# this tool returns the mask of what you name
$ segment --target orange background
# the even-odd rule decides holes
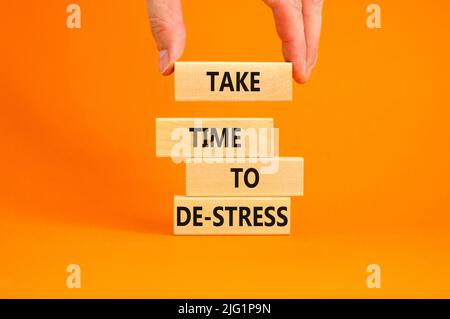
[[[78,0],[82,10],[82,30],[70,30],[65,26],[67,1],[3,1],[0,7],[0,62],[0,297],[376,297],[450,297],[450,61],[450,1],[375,1],[382,6],[382,30],[367,29],[365,7],[371,2],[350,0],[325,1],[323,29],[319,62],[308,85],[295,85],[293,103],[174,103],[173,77],[165,78],[158,75],[157,54],[149,29],[144,1]],[[184,166],[155,156],[155,117],[273,117],[280,130],[280,154],[305,157],[305,196],[292,201],[292,235],[279,237],[210,236],[177,237],[172,235],[172,196],[185,194]],[[270,11],[260,0],[238,0],[216,1],[191,0],[183,2],[188,39],[183,60],[282,61],[281,51]],[[66,266],[72,262],[82,266],[82,289],[66,289]],[[382,266],[382,289],[366,288],[366,266],[373,262]]]

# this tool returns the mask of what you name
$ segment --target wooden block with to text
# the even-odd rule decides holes
[[[175,62],[175,100],[180,101],[292,101],[292,64],[287,62]]]
[[[161,157],[170,157],[181,160],[188,158],[218,158],[233,157],[237,158],[244,157],[273,157],[278,155],[278,129],[273,128],[273,119],[269,118],[156,118],[156,156]]]
[[[221,159],[217,161],[198,161],[192,160],[186,161],[186,194],[189,196],[299,196],[303,195],[303,158],[297,157],[277,157],[275,158],[264,158],[256,159],[250,158],[240,159],[230,162]]]
[[[174,201],[174,235],[280,235],[290,233],[290,197],[193,197],[175,196]]]

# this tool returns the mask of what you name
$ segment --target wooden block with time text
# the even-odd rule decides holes
[[[259,159],[247,158],[230,162],[224,160],[220,161],[205,161],[197,162],[193,160],[186,161],[186,195],[191,196],[299,196],[303,195],[303,158],[299,157],[277,157],[275,158],[261,158]]]
[[[194,197],[174,196],[174,235],[282,235],[290,233],[290,219],[291,215],[290,210],[291,203],[289,197]]]
[[[288,62],[175,62],[175,100],[180,101],[292,101],[292,64]]]
[[[186,158],[243,157],[273,157],[278,155],[278,129],[273,128],[273,118],[156,118],[156,156],[161,157],[168,157],[184,159]]]

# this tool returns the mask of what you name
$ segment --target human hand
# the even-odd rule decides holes
[[[293,63],[293,78],[300,83],[304,83],[308,80],[317,61],[322,15],[323,0],[262,0],[272,9],[278,34],[282,42],[282,50],[285,60]],[[152,32],[156,42],[159,53],[160,72],[165,75],[173,73],[173,65],[181,56],[185,46],[186,32],[183,20],[181,0],[147,0],[147,5]]]

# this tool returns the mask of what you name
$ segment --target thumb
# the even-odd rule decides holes
[[[170,75],[173,71],[174,62],[180,58],[184,50],[186,33],[182,13],[181,0],[147,0],[147,6],[152,33],[156,43],[159,53],[159,64],[160,72],[165,75]]]

